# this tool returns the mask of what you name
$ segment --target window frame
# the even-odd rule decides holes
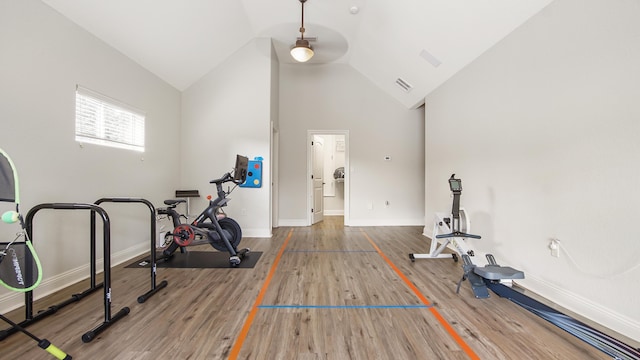
[[[145,151],[145,128],[146,116],[145,112],[134,107],[85,87],[77,85],[75,101],[75,140],[81,144],[86,143],[143,152]]]

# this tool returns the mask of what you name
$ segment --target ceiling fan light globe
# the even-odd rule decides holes
[[[290,50],[291,55],[296,61],[301,62],[305,62],[309,60],[313,57],[314,53],[312,48],[307,40],[297,40],[295,46]]]

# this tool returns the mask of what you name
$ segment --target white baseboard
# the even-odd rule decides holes
[[[622,335],[627,337],[637,342],[640,342],[640,321],[637,319],[633,319],[601,305],[581,296],[531,275],[527,274],[526,279],[518,280],[518,285],[537,294],[538,295],[582,317]]]
[[[37,300],[85,279],[90,278],[90,263],[81,266],[51,277],[43,279],[39,286],[33,292],[34,300]],[[144,243],[129,248],[113,254],[111,258],[111,265],[115,266],[141,255],[150,252],[150,244]],[[5,313],[13,310],[25,305],[24,302],[24,293],[15,292],[11,292],[0,297],[0,313]],[[96,270],[99,274],[103,272],[104,258],[97,259]]]
[[[340,210],[324,210],[324,215],[327,216],[343,216],[344,214],[344,210],[342,209],[338,209]]]

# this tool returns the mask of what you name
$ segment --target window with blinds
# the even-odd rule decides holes
[[[144,144],[145,114],[139,110],[91,90],[77,86],[76,93],[76,118],[75,137],[76,141],[81,142],[127,149],[144,152]]]

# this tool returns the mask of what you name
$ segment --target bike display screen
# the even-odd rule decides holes
[[[248,158],[244,156],[240,155],[236,155],[236,163],[234,169],[234,182],[243,183],[246,181],[248,165]]]

